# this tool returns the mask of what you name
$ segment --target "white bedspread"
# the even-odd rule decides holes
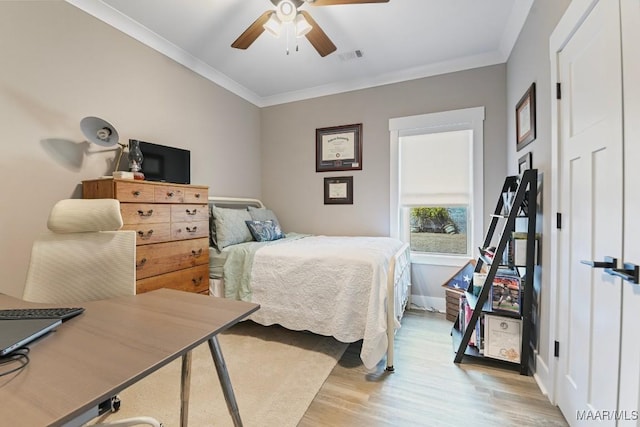
[[[345,237],[311,236],[282,244],[275,244],[262,247],[255,253],[251,275],[252,301],[261,305],[261,309],[254,313],[251,319],[263,325],[278,324],[293,330],[306,330],[323,335],[332,336],[343,342],[354,342],[363,338],[361,358],[365,367],[372,370],[384,356],[387,349],[386,324],[387,274],[391,257],[403,245],[399,240],[383,237]]]

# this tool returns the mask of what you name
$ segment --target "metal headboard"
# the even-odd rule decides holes
[[[265,207],[261,201],[257,199],[249,198],[223,197],[211,196],[208,199],[209,205],[213,204],[217,207],[225,208],[238,209],[245,209],[250,206],[258,208],[263,208]]]

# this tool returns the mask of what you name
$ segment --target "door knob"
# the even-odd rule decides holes
[[[623,263],[623,269],[613,268],[609,274],[623,278],[623,279],[635,284],[639,284],[640,280],[640,266],[630,263]]]
[[[589,265],[593,268],[599,268],[612,269],[617,268],[617,258],[606,256],[605,256],[603,261],[593,261],[581,260],[580,262],[583,264]]]

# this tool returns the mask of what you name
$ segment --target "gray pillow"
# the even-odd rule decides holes
[[[211,211],[211,215],[213,219],[215,228],[215,235],[214,239],[218,249],[222,249],[230,245],[252,241],[253,237],[245,222],[252,220],[251,216],[247,210],[241,209],[237,209],[221,208],[212,206]]]
[[[264,208],[256,208],[249,205],[248,210],[252,220],[257,221],[264,221],[269,220],[273,221],[273,224],[279,228],[281,228],[278,220],[275,214],[272,210]]]

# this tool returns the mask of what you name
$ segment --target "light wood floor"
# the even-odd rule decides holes
[[[519,375],[516,371],[482,365],[465,360],[462,364],[455,364],[450,334],[451,324],[442,314],[411,312],[407,313],[402,321],[402,327],[396,335],[395,372],[385,373],[383,361],[376,373],[367,373],[359,358],[360,343],[351,344],[314,399],[298,427],[339,426],[444,426],[501,426],[568,426],[558,408],[552,405],[542,393],[532,377]]]

